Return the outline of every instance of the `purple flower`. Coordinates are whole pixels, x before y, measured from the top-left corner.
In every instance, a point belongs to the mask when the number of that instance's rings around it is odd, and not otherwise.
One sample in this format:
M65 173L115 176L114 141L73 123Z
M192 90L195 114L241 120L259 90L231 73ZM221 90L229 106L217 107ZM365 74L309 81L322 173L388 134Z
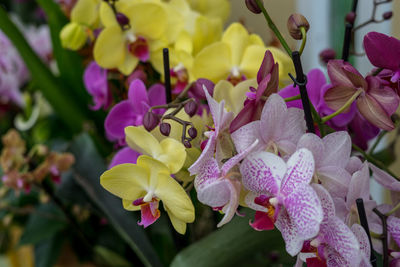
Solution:
M300 149L293 154L285 164L283 159L272 153L266 152L253 153L244 160L240 167L243 186L254 194L259 197L263 195L269 199L269 205L263 206L258 204L256 210L266 211L266 216L270 216L273 221L285 240L287 252L293 256L300 252L304 241L314 237L318 234L320 225L323 218L323 213L320 201L310 184L314 171L314 160L311 152L306 149ZM246 204L249 202L246 196ZM254 197L253 202L257 204L256 202ZM256 205L252 204L252 208Z
M115 166L120 164L129 163L136 164L137 159L141 154L138 152L129 147L125 147L121 149L114 155L114 156L110 163L108 168L110 169Z
M93 60L86 68L84 75L84 83L86 88L88 92L93 98L94 106L90 106L92 110L98 110L102 107L106 110L111 104L112 100L112 96L110 90L108 86L107 75L107 70L102 68Z
M165 104L165 89L163 85L157 84L154 85L147 91L144 84L141 80L137 79L130 84L128 95L128 99L122 101L114 106L110 111L105 120L105 128L108 139L123 141L125 138L124 128L128 126L137 126L142 125L144 116L151 106L161 105ZM157 109L152 112L159 114L161 114L165 111L162 109Z
M363 43L368 58L373 65L379 68L387 69L392 71L391 81L396 82L400 80L400 40L397 39L378 32L370 32L365 35Z

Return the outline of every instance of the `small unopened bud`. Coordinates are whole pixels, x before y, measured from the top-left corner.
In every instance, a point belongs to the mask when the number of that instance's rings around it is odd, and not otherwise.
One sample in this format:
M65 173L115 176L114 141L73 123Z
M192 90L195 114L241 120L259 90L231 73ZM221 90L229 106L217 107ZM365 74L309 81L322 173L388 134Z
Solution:
M189 136L193 139L197 137L197 132L196 128L192 127L188 130L188 132Z
M327 49L326 49L321 52L320 52L319 56L321 60L325 63L328 63L329 60L335 59L336 55L336 54L335 50L334 50L330 48L329 48Z
M382 16L384 20L388 20L393 16L393 12L391 11L390 11L383 13L383 15Z
M129 24L130 22L129 18L125 15L122 13L118 12L116 15L116 19L118 23L122 26L125 26Z
M213 95L214 86L215 86L213 82L209 80L202 78L201 78L194 82L193 84L191 88L190 87L189 95L190 97L194 97L196 99L206 99L206 98L203 87L204 88L205 86L207 90L210 95Z
M84 27L83 26L79 24L74 22L70 22L64 26L60 33L61 45L65 48L72 50L78 50L84 46L88 37Z
M245 0L245 3L248 9L252 12L256 14L258 14L262 12L262 11L255 0ZM263 5L263 1L261 0L261 4Z
M185 140L184 139L183 144L186 148L191 148L192 147L191 143L187 140Z
M185 112L191 117L195 115L197 111L198 106L196 102L195 101L191 101L187 103L186 103L184 107Z
M144 128L148 131L152 131L158 124L160 119L158 115L150 111L146 113L143 119L143 124Z
M296 13L294 14L293 14L288 18L287 25L288 30L290 34L293 38L297 40L301 40L302 38L301 28L303 27L307 33L308 29L309 31L310 26L307 20L303 15Z
M347 13L347 14L345 18L345 21L353 25L355 21L356 17L356 13L354 12L351 12Z
M171 125L168 123L163 123L165 122L161 123L159 129L160 127L160 130L161 134L165 136L169 136L170 134L171 129Z

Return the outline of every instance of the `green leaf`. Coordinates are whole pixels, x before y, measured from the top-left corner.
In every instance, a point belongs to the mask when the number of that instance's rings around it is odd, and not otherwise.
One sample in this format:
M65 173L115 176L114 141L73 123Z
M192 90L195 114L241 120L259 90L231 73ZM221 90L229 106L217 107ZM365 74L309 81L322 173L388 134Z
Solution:
M216 231L181 251L174 259L171 264L171 267L184 267L188 266L193 267L208 266L206 267L239 266L248 265L255 257L259 252L270 252L275 250L282 251L280 261L284 261L288 262L292 261L284 250L284 243L279 231L275 230L271 231L256 231L249 226L249 221L254 213L246 209L247 216L243 218L236 216L232 221ZM271 266L267 264L268 259L266 257L262 266Z
M29 244L36 244L45 239L51 238L57 233L66 228L68 224L64 215L60 209L52 203L48 203L40 206L31 214L27 224L22 235L19 243L20 245Z
M0 29L7 35L19 52L31 74L31 76L45 97L49 102L55 111L69 127L74 132L79 132L82 128L83 122L85 119L84 112L76 105L76 101L67 93L69 89L68 87L64 85L62 81L54 76L32 49L29 45L20 31L10 19L6 11L0 5Z
M96 253L99 257L99 261L103 264L115 267L129 267L132 265L121 256L109 249L105 247L101 246L96 246L94 249Z
M106 169L105 163L96 150L92 141L88 135L84 134L78 137L73 143L70 150L75 156L76 162L73 168L76 181L80 184L92 200L104 213L111 224L119 234L124 241L132 248L145 266L162 266L162 265L143 228L137 225L137 221L132 216L131 212L125 211L122 207L122 201L118 198L114 196L101 187L99 178Z
M59 34L64 25L68 23L68 20L65 16L56 2L45 0L37 0L38 3L45 12L47 17L48 23L50 30L53 50L53 54L56 60L60 74L60 77L74 95L75 99L86 109L90 98L85 89L82 81L83 73L83 67L82 60L78 53L74 51L67 50L62 47L60 37L59 39Z
M57 261L57 260L59 256L65 240L65 236L64 233L58 233L58 234L48 239L46 239L40 242L36 245L35 246L34 250L35 256L35 267L53 267Z

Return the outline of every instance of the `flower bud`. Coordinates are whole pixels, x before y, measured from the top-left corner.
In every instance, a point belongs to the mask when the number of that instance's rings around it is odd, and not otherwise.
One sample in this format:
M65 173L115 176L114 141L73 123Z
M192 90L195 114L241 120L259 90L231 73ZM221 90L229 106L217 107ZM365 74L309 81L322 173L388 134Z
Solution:
M165 136L169 136L170 134L171 129L171 125L168 123L163 123L165 122L161 123L159 129L160 127L160 130L161 134Z
M188 132L189 136L193 139L197 137L197 132L196 128L192 127L188 130Z
M125 26L129 24L130 22L129 18L125 15L122 13L118 12L116 15L116 19L118 23L122 26Z
M262 11L255 0L245 0L245 3L248 9L252 12L256 14L258 14L262 12ZM261 4L263 5L263 1L261 0Z
M202 78L201 78L194 82L189 91L189 96L194 98L197 99L206 99L205 92L204 94L203 86L205 86L208 91L210 95L213 95L214 86L215 86L213 82L209 80Z
M63 47L69 49L73 50L77 50L83 47L86 42L87 38L87 35L85 31L83 26L79 24L74 22L70 22L61 30L60 35L61 43Z
M384 13L383 14L382 16L384 20L388 20L393 16L393 12L392 11L388 11Z
M191 148L192 147L191 143L187 140L185 140L184 139L183 144L186 148Z
M303 15L296 13L294 14L293 14L288 18L287 25L288 30L290 34L293 38L297 40L301 40L302 38L301 27L305 28L306 33L309 30L310 26L307 20Z
M356 16L355 12L351 12L347 13L347 14L345 18L345 21L353 25L355 21Z
M158 125L160 119L158 115L150 111L146 113L143 119L143 125L146 130L150 132L151 131Z
M196 102L195 101L191 101L187 103L186 103L184 107L185 112L191 117L195 115L197 111L198 106Z
M324 50L320 52L319 56L322 61L327 64L329 60L335 59L336 55L336 53L334 49L328 48L329 49L324 49Z

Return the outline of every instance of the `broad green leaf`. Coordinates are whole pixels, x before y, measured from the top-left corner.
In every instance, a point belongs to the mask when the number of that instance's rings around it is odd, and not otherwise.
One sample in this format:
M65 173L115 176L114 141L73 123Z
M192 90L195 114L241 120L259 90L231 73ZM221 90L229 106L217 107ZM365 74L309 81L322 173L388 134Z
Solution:
M108 248L101 246L96 246L94 249L96 253L100 257L99 261L103 262L101 263L103 264L115 267L129 267L132 265L122 257Z
M58 233L58 234L42 241L35 245L34 251L35 255L35 267L53 267L57 261L64 243L65 238L65 234L63 233Z
M137 225L137 219L132 216L132 213L127 211L122 208L122 201L118 198L112 195L101 187L99 178L106 169L105 163L96 150L92 141L88 135L83 134L76 139L71 146L70 151L74 154L76 161L73 170L76 180L82 187L97 206L102 210L109 221L122 238L132 249L137 255L145 266L162 266L162 265L143 228Z
M197 242L182 250L174 259L171 264L171 267L198 267L205 266L209 267L238 266L255 266L253 261L258 253L263 252L280 251L281 260L289 264L293 262L285 251L283 240L279 231L275 230L269 231L256 231L249 226L249 220L253 218L254 213L246 209L247 217L240 217L236 216L231 222ZM268 259L266 256L262 266L268 266Z
M31 74L32 80L33 78L38 87L49 102L55 111L69 127L74 132L79 132L82 128L83 121L85 120L84 112L80 107L76 105L76 101L67 93L69 89L68 87L64 85L62 81L54 76L32 49L27 42L20 31L10 19L6 11L0 5L0 29L7 35L19 52Z
M27 224L22 235L19 243L20 245L29 244L36 244L46 239L50 238L68 226L67 220L61 210L54 204L48 203L40 206L31 214Z

